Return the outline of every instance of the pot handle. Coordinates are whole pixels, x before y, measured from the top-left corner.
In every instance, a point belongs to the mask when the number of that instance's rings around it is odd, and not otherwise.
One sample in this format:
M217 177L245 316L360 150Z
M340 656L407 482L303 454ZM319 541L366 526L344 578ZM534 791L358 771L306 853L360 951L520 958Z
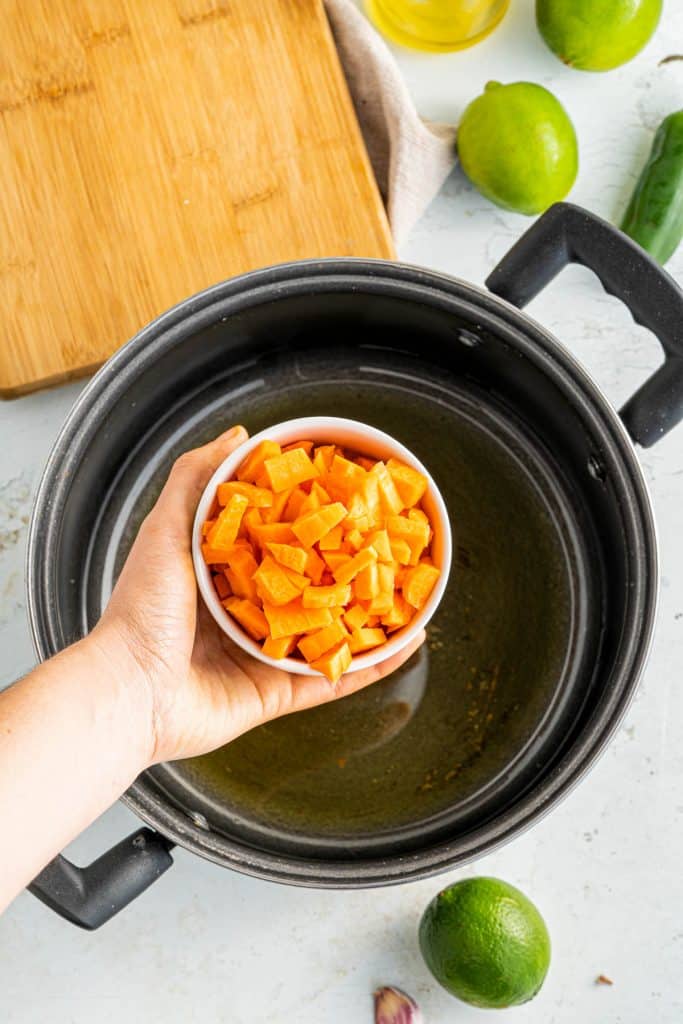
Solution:
M559 203L551 207L517 242L488 277L486 287L519 308L525 306L569 263L579 263L594 271L607 292L621 299L629 309L635 321L654 332L664 351L665 361L619 411L633 441L649 448L683 419L683 291L669 274L634 241L606 221L573 204Z
M141 828L84 868L79 868L60 854L50 862L27 888L51 909L74 924L88 930L96 929L109 920L145 890L174 863L170 853L174 843L149 828Z

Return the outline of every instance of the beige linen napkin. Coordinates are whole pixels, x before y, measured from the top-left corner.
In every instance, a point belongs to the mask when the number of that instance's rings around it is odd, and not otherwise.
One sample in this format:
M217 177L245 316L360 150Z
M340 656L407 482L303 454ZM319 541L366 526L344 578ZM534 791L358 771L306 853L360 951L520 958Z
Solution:
M393 234L397 242L402 242L441 187L456 162L454 126L429 123L420 119L394 58L384 41L351 0L325 0L325 6L373 168L386 205Z

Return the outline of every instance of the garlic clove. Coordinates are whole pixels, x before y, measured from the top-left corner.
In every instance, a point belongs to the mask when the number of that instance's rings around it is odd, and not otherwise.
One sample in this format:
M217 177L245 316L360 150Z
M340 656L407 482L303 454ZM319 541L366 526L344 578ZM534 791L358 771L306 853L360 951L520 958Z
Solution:
M379 989L374 993L375 1007L375 1024L423 1024L423 1016L416 1002L409 995L398 989L390 986L386 986Z

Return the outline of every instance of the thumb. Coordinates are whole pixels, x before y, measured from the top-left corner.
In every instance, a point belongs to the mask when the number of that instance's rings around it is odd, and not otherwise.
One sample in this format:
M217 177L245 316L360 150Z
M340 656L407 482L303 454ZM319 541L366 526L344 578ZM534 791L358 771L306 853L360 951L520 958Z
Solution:
M157 502L149 517L150 524L159 527L163 523L166 528L183 535L187 540L200 497L215 470L227 456L248 439L248 433L242 425L233 427L206 445L186 452L177 459Z

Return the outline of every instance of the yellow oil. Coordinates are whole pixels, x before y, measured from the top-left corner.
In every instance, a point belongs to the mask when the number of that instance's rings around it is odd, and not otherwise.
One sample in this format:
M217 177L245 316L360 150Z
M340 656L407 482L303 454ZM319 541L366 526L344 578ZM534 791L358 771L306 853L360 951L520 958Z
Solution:
M480 41L498 25L509 7L510 0L366 0L368 14L379 30L392 41L411 48L435 52L448 52L468 47Z

